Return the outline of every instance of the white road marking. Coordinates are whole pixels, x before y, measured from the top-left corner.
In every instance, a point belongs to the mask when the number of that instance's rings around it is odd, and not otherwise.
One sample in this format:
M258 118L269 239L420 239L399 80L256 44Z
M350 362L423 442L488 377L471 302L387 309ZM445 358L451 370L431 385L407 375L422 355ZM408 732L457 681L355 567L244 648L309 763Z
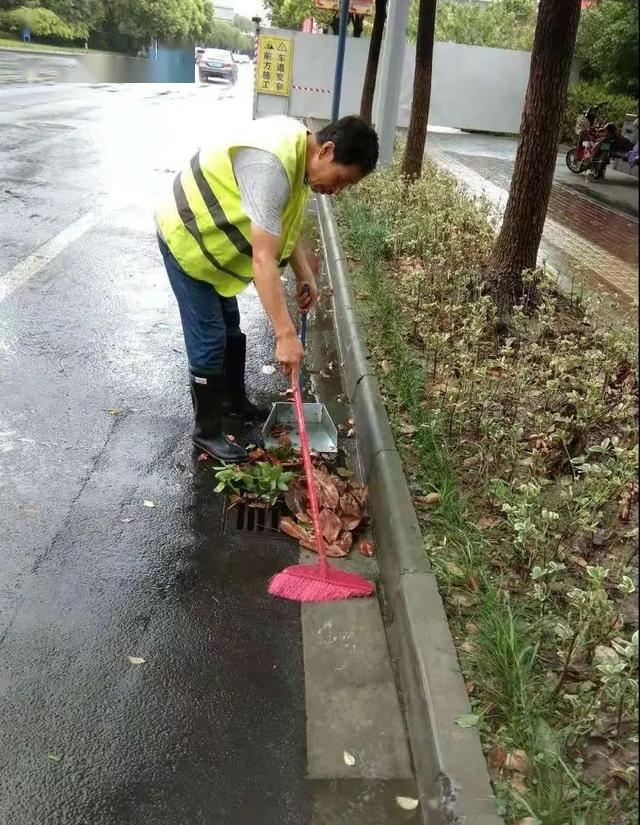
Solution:
M96 212L90 211L68 226L44 244L36 251L15 266L4 275L0 277L0 302L17 290L45 267L66 248L90 229L97 221L99 216Z

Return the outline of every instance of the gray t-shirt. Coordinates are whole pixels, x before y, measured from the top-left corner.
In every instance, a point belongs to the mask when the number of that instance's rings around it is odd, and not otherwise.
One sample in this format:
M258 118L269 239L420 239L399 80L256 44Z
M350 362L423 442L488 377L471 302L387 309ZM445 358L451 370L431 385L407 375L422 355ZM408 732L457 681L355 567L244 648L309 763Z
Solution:
M243 148L235 151L231 161L240 192L242 208L251 221L263 230L279 238L282 230L282 218L290 191L289 181L283 165L277 156L265 150L253 148Z

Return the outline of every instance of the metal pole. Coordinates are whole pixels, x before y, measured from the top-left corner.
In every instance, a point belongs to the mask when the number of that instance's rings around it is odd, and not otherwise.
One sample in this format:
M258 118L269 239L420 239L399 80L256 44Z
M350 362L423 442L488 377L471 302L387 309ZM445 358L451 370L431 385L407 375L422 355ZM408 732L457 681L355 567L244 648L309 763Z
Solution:
M379 161L381 165L388 165L392 159L397 124L406 42L406 35L409 7L409 0L390 0L386 25L384 42L378 74L378 92L376 96L373 119L379 138Z
M334 82L331 118L333 122L339 118L340 101L345 49L346 33L348 24L349 4L349 0L342 0L340 18L340 22Z
M258 91L257 87L258 83L258 63L259 41L261 17L257 16L252 18L252 22L254 22L255 26L254 55L254 81L253 100L252 119L257 120L258 98Z

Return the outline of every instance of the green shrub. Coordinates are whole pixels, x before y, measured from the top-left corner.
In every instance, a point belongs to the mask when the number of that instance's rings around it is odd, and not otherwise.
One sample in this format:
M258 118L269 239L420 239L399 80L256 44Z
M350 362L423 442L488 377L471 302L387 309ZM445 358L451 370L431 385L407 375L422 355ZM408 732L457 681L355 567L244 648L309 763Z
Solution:
M487 202L466 197L458 183L450 176L441 172L433 161L425 157L422 177L408 188L400 175L379 170L370 175L358 185L357 196L348 199L353 210L366 209L367 219L350 223L363 235L359 240L372 254L394 256L409 255L418 259L433 270L458 267L477 266L484 262L493 242L493 229L489 219L490 208ZM400 157L397 153L394 165L396 170Z
M500 810L507 820L552 825L611 825L636 821L638 622L633 597L637 579L637 337L631 325L620 327L608 319L607 302L594 295L563 297L547 272L524 273L528 295L513 309L507 338L477 272L492 249L492 227L486 204L470 197L428 160L421 180L409 187L400 179L398 163L371 176L337 200L338 214L361 322L416 506L425 544L442 595L470 696L471 708L489 761ZM595 756L594 741L606 743L607 760Z
M560 141L566 143L572 143L576 140L575 129L575 122L578 115L590 106L605 100L607 105L601 108L601 116L604 120L612 122L621 127L626 115L632 113L637 113L638 107L637 100L629 96L611 93L604 84L587 82L583 81L570 86L560 131Z
M20 7L10 11L0 12L0 28L18 32L27 27L35 37L48 37L65 40L75 40L87 38L89 33L88 27L83 23L71 23L62 19L56 14L48 9L37 7L32 8Z

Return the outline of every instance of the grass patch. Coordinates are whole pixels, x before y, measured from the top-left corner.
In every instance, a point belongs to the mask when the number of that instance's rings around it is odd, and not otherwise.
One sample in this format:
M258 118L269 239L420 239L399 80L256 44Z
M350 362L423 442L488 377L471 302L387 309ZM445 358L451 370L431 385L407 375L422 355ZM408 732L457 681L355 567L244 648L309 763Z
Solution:
M74 46L57 46L34 42L23 43L18 36L14 36L10 33L6 32L0 32L0 48L21 49L37 52L48 52L65 54L88 53L101 53L112 54L114 53Z
M638 622L634 590L637 585L637 367L635 335L606 323L597 297L564 298L543 272L525 273L526 292L505 332L477 274L487 262L495 234L489 204L469 197L456 182L427 160L422 179L407 190L395 167L374 174L338 199L338 215L361 319L421 523L426 548L437 575L502 813L513 823L526 816L545 825L614 825L636 821Z

